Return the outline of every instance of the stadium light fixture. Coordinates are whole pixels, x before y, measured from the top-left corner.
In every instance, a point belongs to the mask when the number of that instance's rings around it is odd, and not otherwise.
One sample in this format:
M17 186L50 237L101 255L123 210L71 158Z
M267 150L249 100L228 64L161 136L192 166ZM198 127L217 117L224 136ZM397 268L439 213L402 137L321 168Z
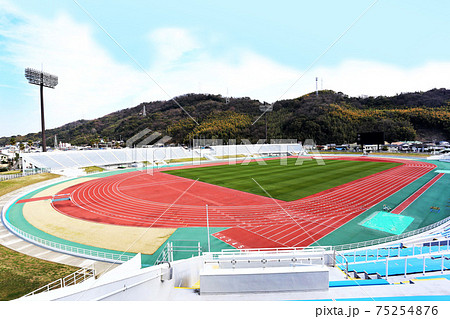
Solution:
M46 146L45 127L44 110L43 91L43 87L46 87L54 89L58 82L58 78L57 76L30 68L25 68L25 76L29 83L40 86L40 91L41 113L41 118L42 140L42 146L43 152L46 152Z

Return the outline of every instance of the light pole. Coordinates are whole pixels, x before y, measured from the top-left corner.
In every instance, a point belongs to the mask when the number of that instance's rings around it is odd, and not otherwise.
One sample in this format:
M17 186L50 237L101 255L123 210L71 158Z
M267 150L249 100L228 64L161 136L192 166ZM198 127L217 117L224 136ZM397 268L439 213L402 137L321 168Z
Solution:
M30 84L40 85L40 92L41 114L41 118L42 140L42 144L43 152L46 152L46 145L45 128L44 111L43 88L44 86L50 88L54 88L58 83L58 77L44 72L29 68L25 68L25 76Z

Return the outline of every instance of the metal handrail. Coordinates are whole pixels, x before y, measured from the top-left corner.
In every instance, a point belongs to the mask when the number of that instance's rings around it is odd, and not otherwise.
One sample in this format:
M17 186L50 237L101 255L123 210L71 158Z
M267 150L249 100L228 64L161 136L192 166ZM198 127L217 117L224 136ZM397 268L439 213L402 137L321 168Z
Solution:
M110 261L122 263L129 260L134 257L131 256L120 254L103 252L62 244L44 239L38 237L30 234L21 230L14 226L4 219L5 225L7 228L18 236L30 242L35 243L46 248L57 251L65 253L69 252L75 255L83 257L90 257L101 260L106 261Z
M270 262L291 262L291 267L295 267L297 265L302 265L304 261L308 261L311 265L313 260L320 260L323 267L325 263L325 259L324 255L317 257L305 257L297 256L289 258L278 258L246 259L229 259L223 260L219 259L205 260L203 264L217 264L230 263L234 266L239 263L243 263L243 264L247 265L251 263L260 263L264 266Z
M422 233L437 227L450 221L450 216L433 224L405 233L398 235L391 236L377 239L354 243L334 246L334 249L339 251L355 249L356 248L362 248L381 244L389 242L392 242L409 237Z
M22 177L24 176L26 176L21 173L17 173L13 174L10 174L0 175L0 181L9 180Z
M344 262L345 260L345 272L348 276L348 265L349 263L347 259L344 255L342 255L337 251L335 251L337 255L341 257ZM335 261L334 259L336 266L337 264L338 268L343 269L338 265L342 265L344 266L343 262L337 262L337 256L335 256Z
M375 251L374 256L376 256L376 261L385 259L390 258L396 258L413 257L418 255L429 254L438 254L442 251L446 251L450 250L450 240L442 240L438 241L428 241L417 243L415 243L408 248L412 248L412 255L401 256L401 251L405 248L397 247L384 247L376 248L376 253ZM348 262L352 264L364 263L369 260L369 254L368 250L354 250L352 255L351 252L347 254L343 253L338 255L346 257L347 261L353 257L353 261ZM356 261L356 257L365 257L365 260L360 261ZM438 250L437 252L433 252L432 249L433 246L437 246ZM391 256L392 251L397 251L397 256ZM420 251L416 253L416 249L417 247ZM384 257L383 254L387 254Z
M20 173L8 174L4 174L0 175L0 181L9 180L26 176L39 174L49 172L51 171L47 169L41 169L39 170L31 170L33 171L28 170L24 170L24 171Z
M202 250L200 242L195 240L175 240L167 243L163 248L155 262L155 265L165 262L174 262L173 252L193 252L198 253L198 256L201 256ZM182 245L174 245L173 242L191 243L195 243L195 245L188 245L190 246Z
M123 263L129 260L135 256L131 256L123 254L111 253L88 249L73 246L59 243L44 239L28 233L11 224L6 218L6 212L11 205L13 203L18 199L14 197L14 199L5 205L1 214L1 219L6 228L19 237L27 241L52 250L64 253L69 253L78 256L82 257L86 257L102 261Z
M290 247L268 248L252 248L236 250L237 249L223 249L219 254L223 255L232 254L230 255L255 253L256 254L276 254L295 251L308 252L316 252L333 251L334 247L332 246L310 246L306 247Z
M20 298L22 298L30 296L44 292L46 292L57 289L75 285L83 282L91 278L95 278L95 270L88 268L83 268L63 278L61 278L50 283L27 294Z

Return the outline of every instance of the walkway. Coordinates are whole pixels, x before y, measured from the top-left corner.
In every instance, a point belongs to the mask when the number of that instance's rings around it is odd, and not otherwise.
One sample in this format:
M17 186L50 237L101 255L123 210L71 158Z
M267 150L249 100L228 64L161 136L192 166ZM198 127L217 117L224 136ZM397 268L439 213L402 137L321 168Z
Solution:
M111 263L101 262L74 256L53 251L33 244L18 237L12 233L0 222L0 244L19 253L44 260L82 268L85 267L94 267L97 273L101 273L107 269L112 265ZM0 197L0 213L2 210L4 205L9 202L9 201L23 192L30 191L39 187L42 187L59 181L63 181L65 178L61 177L61 178L54 179L31 185L12 192Z

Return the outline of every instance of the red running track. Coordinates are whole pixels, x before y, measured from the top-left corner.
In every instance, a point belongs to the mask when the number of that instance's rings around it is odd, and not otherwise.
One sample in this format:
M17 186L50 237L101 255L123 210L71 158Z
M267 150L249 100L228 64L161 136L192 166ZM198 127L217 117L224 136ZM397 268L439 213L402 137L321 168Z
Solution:
M64 214L78 218L102 223L148 227L206 227L206 205L208 205L209 227L231 227L213 235L237 248L281 247L282 246L307 246L326 235L435 168L435 164L414 161L391 159L376 159L376 161L398 162L405 164L292 202L285 202L159 172L155 172L151 175L141 171L116 175L90 181L64 189L61 193L71 193L71 201L53 202L54 208ZM337 158L344 160L375 160L359 157L351 158L347 157Z

